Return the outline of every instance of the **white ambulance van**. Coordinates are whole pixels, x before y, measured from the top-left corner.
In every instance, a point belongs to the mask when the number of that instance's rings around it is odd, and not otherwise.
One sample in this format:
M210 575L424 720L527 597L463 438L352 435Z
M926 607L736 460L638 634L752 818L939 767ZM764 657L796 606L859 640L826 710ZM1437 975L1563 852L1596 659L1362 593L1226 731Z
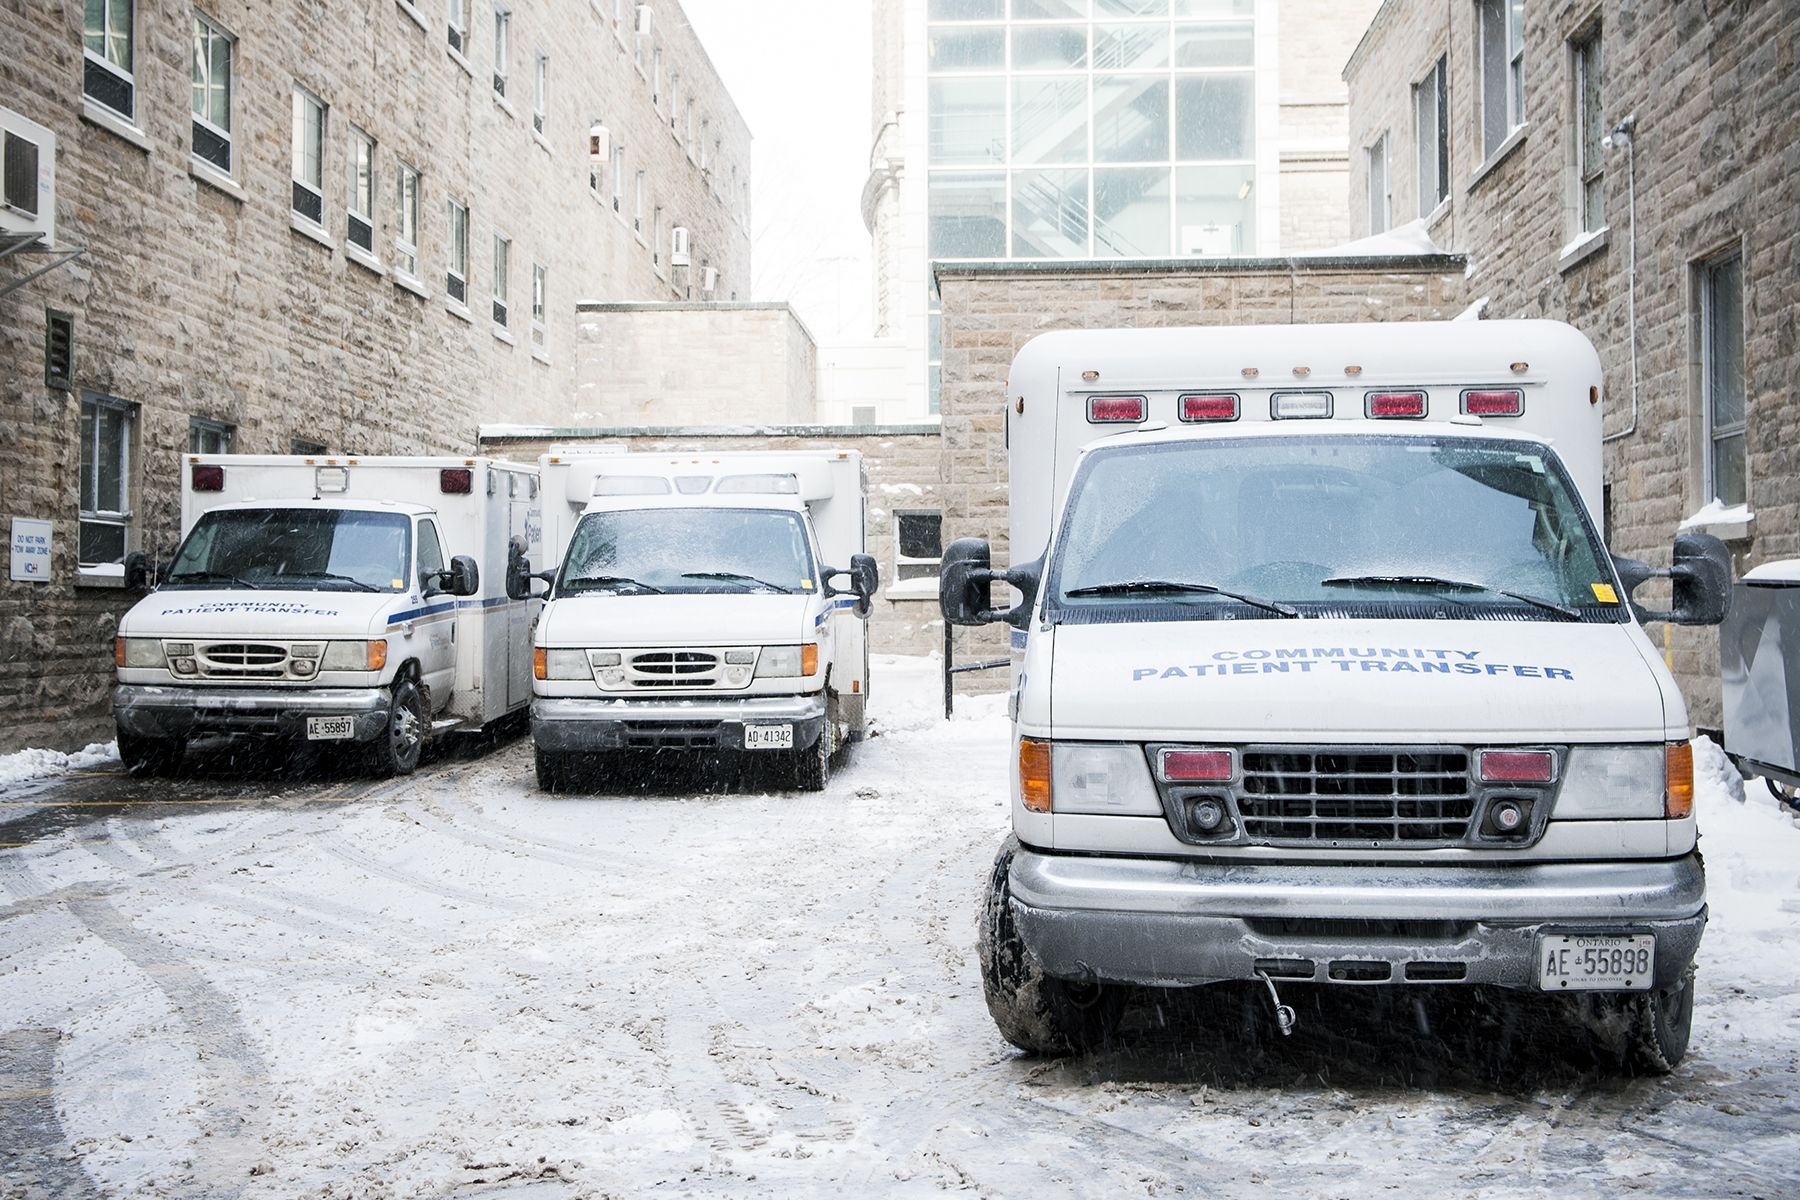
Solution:
M541 461L545 483L549 594L535 634L535 680L531 722L540 785L548 791L565 787L576 757L633 749L713 754L723 751L784 756L802 790L822 790L838 747L863 738L869 683L866 622L878 582L875 560L865 552L865 487L861 455L853 451L566 455L554 447Z
M940 585L943 612L954 623L1012 625L1013 829L992 871L979 941L987 1003L1003 1035L1029 1052L1064 1053L1110 1032L1126 989L1243 981L1268 994L1284 1032L1294 1023L1280 984L1474 985L1582 996L1572 1006L1641 1066L1666 1071L1684 1054L1690 1030L1693 962L1706 918L1685 704L1640 620L1717 624L1727 604L1730 564L1723 544L1702 535L1676 538L1672 571L1609 556L1602 539L1601 367L1593 347L1573 327L1543 320L1052 332L1021 349L1007 383L1012 570L991 570L986 542L967 538L948 547ZM1630 593L1653 574L1672 578L1673 612L1647 614ZM990 588L1003 580L1021 597L1009 607L992 608Z
M531 625L539 602L529 599L525 566L539 547L541 523L538 467L483 458L190 455L182 459L182 542L150 593L125 615L117 632L114 707L121 756L134 774L172 770L189 739L208 734L242 734L358 747L380 775L411 772L431 735L483 729L529 705Z

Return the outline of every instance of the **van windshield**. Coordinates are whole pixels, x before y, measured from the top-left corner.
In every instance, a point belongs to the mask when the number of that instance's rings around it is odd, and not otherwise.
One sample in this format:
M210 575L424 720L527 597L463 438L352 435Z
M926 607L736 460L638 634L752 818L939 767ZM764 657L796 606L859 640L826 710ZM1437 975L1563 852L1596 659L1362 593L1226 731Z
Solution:
M242 509L213 511L201 517L177 551L165 586L181 588L229 588L398 592L407 588L412 520L403 514L335 509Z
M1333 436L1211 439L1099 449L1091 453L1074 480L1051 570L1049 596L1063 620L1118 619L1118 605L1157 606L1174 619L1306 616L1309 610L1368 616L1508 615L1525 620L1624 620L1609 561L1562 466L1546 447L1528 442L1454 438Z
M558 594L597 592L622 595L677 593L810 593L819 586L806 529L798 514L792 511L696 507L631 509L584 514L574 533L556 587Z

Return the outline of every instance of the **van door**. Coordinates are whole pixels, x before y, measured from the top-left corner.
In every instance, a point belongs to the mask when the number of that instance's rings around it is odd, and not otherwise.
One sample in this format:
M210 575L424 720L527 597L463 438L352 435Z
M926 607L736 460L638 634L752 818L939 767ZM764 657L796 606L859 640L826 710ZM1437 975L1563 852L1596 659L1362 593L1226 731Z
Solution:
M532 678L532 639L533 623L542 601L528 599L509 603L505 609L507 654L507 706L509 710L530 702ZM538 478L519 472L509 473L508 530L510 544L519 546L534 570L544 567L539 552L542 539Z
M442 711L449 702L454 686L456 648L454 638L456 619L456 599L445 591L427 596L425 590L437 574L443 572L447 566L435 521L422 517L418 526L416 565L416 579L421 597L420 614L400 626L403 652L419 661L421 674L430 693L434 711Z

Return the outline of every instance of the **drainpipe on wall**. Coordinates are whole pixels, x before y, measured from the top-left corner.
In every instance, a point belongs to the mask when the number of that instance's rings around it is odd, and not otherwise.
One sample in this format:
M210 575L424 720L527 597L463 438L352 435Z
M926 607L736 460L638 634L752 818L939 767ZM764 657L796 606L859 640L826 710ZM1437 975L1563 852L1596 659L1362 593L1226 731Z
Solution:
M1628 249L1628 336L1630 367L1630 421L1624 429L1603 437L1603 443L1612 442L1632 435L1637 430L1639 407L1639 375L1635 310L1635 282L1637 263L1635 201L1635 147L1632 135L1635 124L1635 113L1625 117L1601 142L1606 149L1622 148L1627 152L1628 172L1628 219L1630 227Z

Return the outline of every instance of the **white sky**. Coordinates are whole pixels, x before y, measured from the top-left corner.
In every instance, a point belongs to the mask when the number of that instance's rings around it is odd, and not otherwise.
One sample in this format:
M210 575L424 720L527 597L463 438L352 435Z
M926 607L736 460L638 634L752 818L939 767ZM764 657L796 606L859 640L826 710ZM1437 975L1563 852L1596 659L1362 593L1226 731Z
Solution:
M858 208L871 138L871 5L868 0L680 0L692 24L752 131L753 293L756 300L789 300L820 343L867 338L872 328L870 242Z

